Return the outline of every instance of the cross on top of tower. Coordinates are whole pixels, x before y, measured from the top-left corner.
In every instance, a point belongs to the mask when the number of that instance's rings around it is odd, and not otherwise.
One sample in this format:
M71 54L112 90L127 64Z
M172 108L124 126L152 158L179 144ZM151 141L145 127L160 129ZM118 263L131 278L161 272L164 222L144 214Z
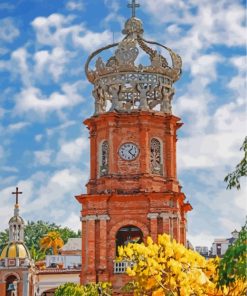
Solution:
M136 8L140 7L140 4L137 4L135 0L132 0L132 3L129 3L127 7L132 9L132 17L135 17L136 12Z
M11 193L14 194L16 197L16 205L18 205L18 200L19 194L22 194L22 192L18 191L18 187L16 187L16 191Z

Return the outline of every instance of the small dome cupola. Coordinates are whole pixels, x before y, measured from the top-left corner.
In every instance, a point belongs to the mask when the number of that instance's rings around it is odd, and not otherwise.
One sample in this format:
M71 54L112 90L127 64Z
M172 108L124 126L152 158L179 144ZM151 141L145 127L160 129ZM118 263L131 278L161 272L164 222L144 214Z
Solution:
M14 209L14 215L9 221L9 242L24 242L24 220L19 215L19 207L18 198L19 194L22 194L22 192L19 192L17 187L15 192L11 193L16 195L16 201Z
M95 115L108 112L156 111L171 114L171 101L174 94L173 83L179 79L181 74L182 61L179 55L174 52L169 48L159 43L144 39L143 34L144 33L142 21L135 17L135 9L140 6L134 0L127 6L132 8L132 17L126 21L124 28L122 32L125 36L120 42L111 44L95 51L89 57L85 65L85 70L88 80L94 85L93 94L95 101ZM160 52L165 49L169 56L173 65L169 65L166 59ZM105 57L110 56L105 62L99 54L101 54ZM95 63L93 69L89 68L93 59ZM147 65L141 59L150 60ZM116 47L116 50L112 53L109 49Z
M9 221L9 241L2 251L0 255L0 265L7 267L10 266L29 266L31 263L31 257L29 251L24 242L24 233L25 223L23 219L19 214L19 204L18 200L19 194L22 194L22 192L18 191L18 187L16 187L16 191L11 193L16 195L16 200L14 208L14 215Z

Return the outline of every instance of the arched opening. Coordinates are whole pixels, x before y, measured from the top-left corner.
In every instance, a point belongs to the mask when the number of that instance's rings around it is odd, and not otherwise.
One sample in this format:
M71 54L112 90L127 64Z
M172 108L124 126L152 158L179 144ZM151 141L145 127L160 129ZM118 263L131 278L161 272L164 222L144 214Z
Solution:
M17 288L18 290L17 283L18 279L17 278L15 275L9 275L6 279L6 291L5 295L8 296L13 296L17 295Z
M150 154L150 158L151 172L152 174L163 175L162 154L162 147L161 143L158 139L154 138L151 139Z
M140 228L137 227L133 225L126 225L128 226L121 227L118 231L116 235L116 256L118 256L118 247L127 245L129 243L139 243L143 242L143 234Z
M54 296L55 294L55 290L57 289L52 288L54 289L50 289L48 290L43 292L42 295L43 296Z
M100 160L100 176L103 176L108 174L109 158L109 147L108 140L107 142L106 140L101 143Z

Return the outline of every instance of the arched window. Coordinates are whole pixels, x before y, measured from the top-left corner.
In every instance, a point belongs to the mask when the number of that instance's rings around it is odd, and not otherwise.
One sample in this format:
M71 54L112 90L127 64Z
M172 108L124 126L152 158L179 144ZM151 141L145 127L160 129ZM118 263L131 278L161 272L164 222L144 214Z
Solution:
M9 296L13 295L14 290L16 293L17 289L17 281L18 281L16 276L15 275L11 275L7 277L6 282L6 294L4 295Z
M153 138L152 140L151 138L150 156L151 173L154 174L163 175L162 157L162 153L161 144L159 140L155 138Z
M128 225L119 229L116 235L116 256L118 256L118 247L127 245L129 243L139 243L143 242L143 234L141 230L137 227L132 225Z
M108 174L109 155L109 146L108 141L103 141L101 145L101 156L100 163L100 176L103 176Z

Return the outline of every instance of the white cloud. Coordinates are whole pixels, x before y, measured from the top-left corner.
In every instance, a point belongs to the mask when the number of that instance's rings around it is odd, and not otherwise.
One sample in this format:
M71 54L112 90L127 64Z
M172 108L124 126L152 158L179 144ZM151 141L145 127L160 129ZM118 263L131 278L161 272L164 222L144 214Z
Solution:
M47 50L45 50L39 51L35 53L34 58L36 64L35 66L35 70L34 70L37 78L41 80L44 79L44 75L46 78L50 73L52 77L55 82L57 82L62 74L64 73L66 65L68 62L71 55L70 53L63 48L59 47L54 47L51 52Z
M81 82L77 82L71 85L66 83L62 85L61 90L62 88L62 93L56 92L51 93L48 97L43 94L40 89L33 87L26 88L21 91L16 97L16 101L15 112L19 114L26 113L35 112L39 116L46 116L48 112L59 111L66 107L67 108L77 105L83 101L83 99L79 93L78 93L82 84ZM33 113L29 114L32 115Z
M18 37L20 33L19 29L15 26L13 19L9 18L5 18L0 20L0 41L9 43L11 42Z
M36 184L35 194L32 200L28 203L28 207L26 210L26 214L31 214L33 210L39 209L39 213L37 213L37 220L43 212L48 220L58 222L51 214L47 209L51 209L52 204L52 208L56 208L59 210L63 210L65 206L67 209L72 208L79 207L79 205L73 196L81 192L80 186L81 182L84 178L82 172L76 168L71 168L58 171L60 170L55 171L52 175L45 175L42 182L34 178L32 180L34 184ZM70 198L71 202L67 202ZM67 216L65 212L65 216Z
M78 26L73 27L68 27L71 22L72 18L69 16L65 17L64 15L58 14L51 14L51 15L46 18L47 17L39 17L35 18L32 24L36 32L37 41L41 44L50 46L63 47L64 42L65 44L66 39L71 32L76 29L77 30L81 28Z
M43 136L42 134L39 134L35 135L35 140L36 142L40 142L42 140Z
M219 55L213 54L209 55L202 55L197 58L191 66L191 75L195 76L193 77L199 77L197 76L203 77L209 79L209 82L216 80L217 76L216 67L218 62L222 61L222 59Z
M28 61L28 57L29 55L26 49L24 48L20 48L12 52L11 57L11 59L9 65L7 63L7 66L10 72L19 76L25 86L30 86L31 84L31 75L30 77L31 72L29 68Z
M236 229L239 230L240 230L242 225L234 220L230 219L232 218L228 216L229 217L220 217L219 220L222 225L224 225L225 229L229 232L229 237L232 236L230 235L232 231Z
M84 10L84 5L82 1L80 0L81 1L70 0L70 1L66 3L66 8L71 11L77 10L75 11L80 11Z
M7 128L8 132L15 133L13 132L18 132L22 129L23 129L31 124L28 122L17 122L19 123L14 123L9 125Z
M56 160L59 163L78 163L82 157L84 153L85 155L85 151L87 151L89 147L89 142L87 138L86 138L81 137L69 142L65 142L61 144L61 147L57 155Z
M19 170L15 167L7 166L1 166L1 170L6 172L17 173L18 171ZM1 159L1 154L0 157Z
M53 151L48 149L45 150L37 151L34 152L35 162L36 164L41 165L48 165L51 161L51 159Z
M112 43L112 33L108 31L104 31L100 33L93 32L89 31L85 31L84 35L76 34L73 35L73 39L75 46L79 45L80 46L85 50L89 52L91 52L97 49L101 46L106 46L104 45Z
M206 233L204 230L203 233L200 233L195 235L189 234L187 238L192 244L194 248L197 246L207 246L209 248L211 247L213 242L215 238L214 236L209 233Z
M235 147L240 147L243 140L244 136L241 132L234 131L230 133L224 132L213 134L203 134L193 137L182 138L178 142L178 166L181 170L194 168L210 168L212 169L218 166L225 166L231 163L237 162L239 159L238 150L239 149Z
M67 218L66 220L61 220L60 223L63 227L67 227L77 232L77 231L81 229L80 217L79 212L72 212Z
M11 193L17 185L23 193L19 198L20 210L21 216L26 220L36 220L40 219L52 222L59 223L68 219L67 212L74 213L77 211L78 229L80 228L80 223L79 219L80 211L80 205L73 196L80 194L84 188L81 188L81 184L86 182L88 179L88 172L86 173L74 167L70 167L70 169L58 170L51 173L47 172L37 172L33 175L29 176L28 180L15 181L14 185L9 186L0 191L1 201L1 209L0 214L2 223L0 223L0 231L8 227L7 222L13 214L14 202L14 196L11 200ZM57 215L53 215L55 211L57 211Z
M4 149L0 144L0 159L3 159L4 157Z
M48 137L52 136L58 132L62 132L68 128L73 126L77 124L78 124L78 122L73 120L69 120L71 121L65 121L67 122L63 123L62 124L52 128L47 128L46 131Z
M112 40L112 33L108 31L105 31L98 33L85 29L84 24L76 25L72 25L73 18L70 16L66 17L60 14L53 14L46 18L44 17L38 17L31 23L36 31L37 40L39 44L62 48L69 44L71 45L70 41L72 40L72 44L76 47L82 48L87 51L91 51L102 45L109 44ZM68 41L69 37L71 39Z
M246 72L247 60L247 56L236 56L238 57L231 58L230 61L232 64L238 71L237 75L232 78L230 82L227 86L229 88L236 92L241 99L245 102L246 96L247 83L246 78Z

